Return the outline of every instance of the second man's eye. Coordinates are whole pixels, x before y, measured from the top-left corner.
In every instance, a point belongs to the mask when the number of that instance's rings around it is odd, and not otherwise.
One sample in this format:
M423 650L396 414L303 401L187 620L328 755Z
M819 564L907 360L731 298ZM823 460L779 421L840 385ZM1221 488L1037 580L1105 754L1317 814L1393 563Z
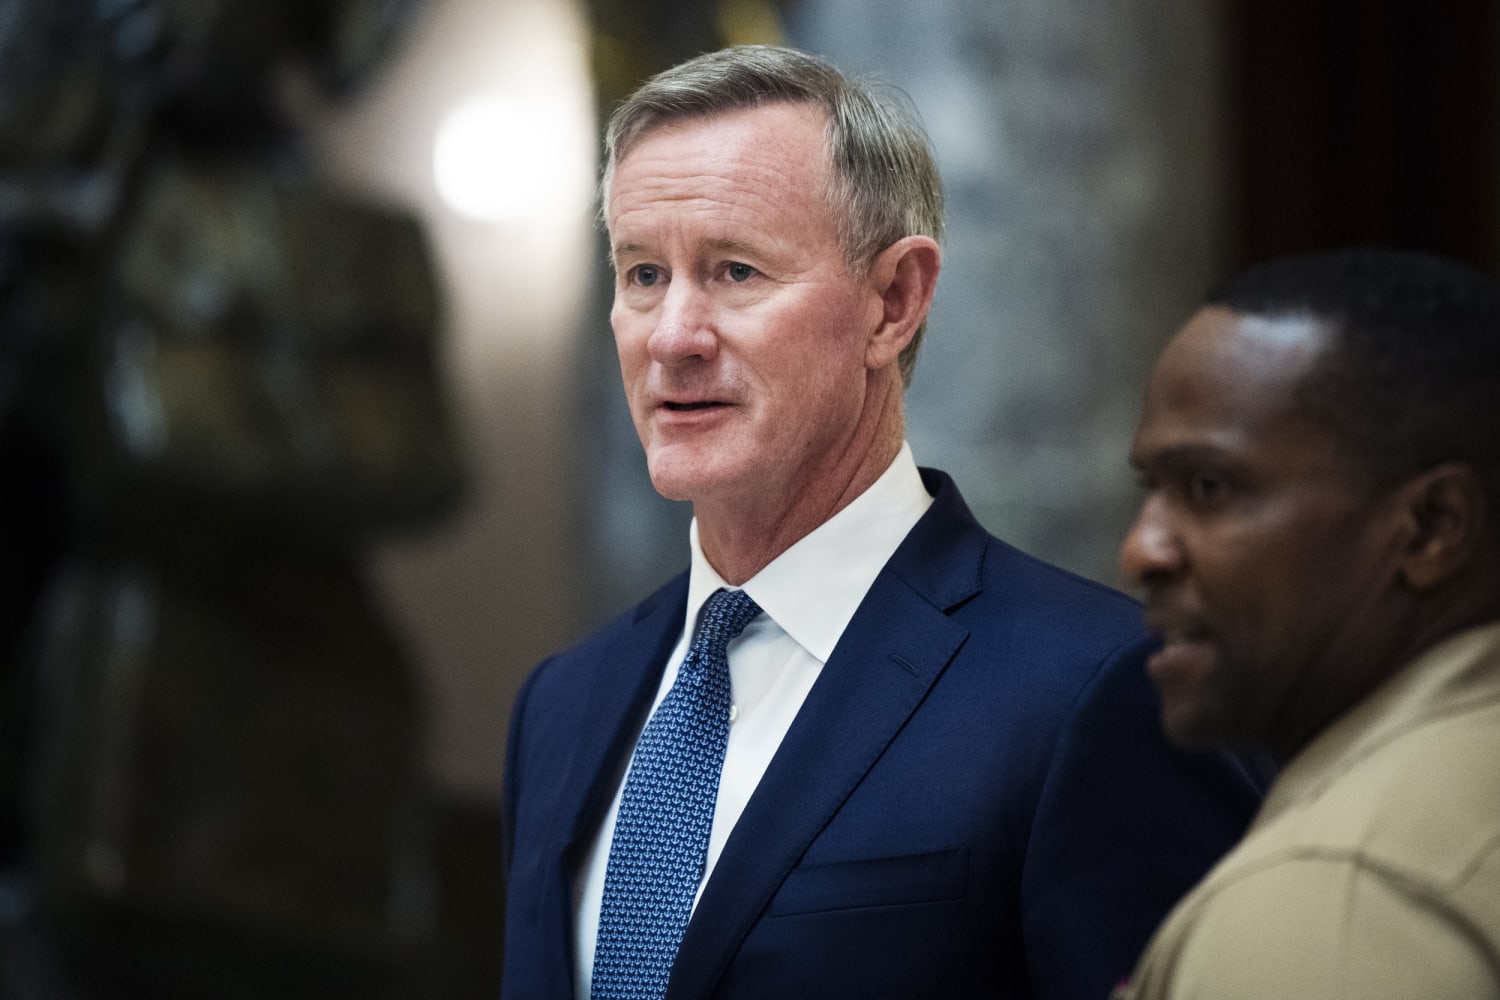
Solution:
M1192 502L1201 506L1210 506L1223 500L1227 492L1227 484L1222 478L1210 473L1196 472L1188 476L1186 483L1186 492Z
M636 284L649 287L655 285L661 276L658 268L652 265L639 265L634 270L634 280Z
M730 263L727 268L727 274L731 281L738 282L742 282L746 281L755 273L755 269L746 264L740 263Z

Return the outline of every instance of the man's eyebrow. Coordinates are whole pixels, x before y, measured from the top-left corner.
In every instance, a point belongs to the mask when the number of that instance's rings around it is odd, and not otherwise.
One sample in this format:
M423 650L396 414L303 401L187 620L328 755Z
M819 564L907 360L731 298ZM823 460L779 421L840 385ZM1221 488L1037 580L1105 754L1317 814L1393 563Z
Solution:
M611 247L610 256L612 262L622 256L642 253L646 249L643 245L631 242L618 243Z
M709 240L706 245L709 249L721 253L735 255L760 255L764 253L763 248L744 240L729 238Z
M1143 454L1132 450L1129 456L1129 463L1133 468L1140 469L1149 466L1156 467L1177 468L1222 460L1223 452L1220 448L1208 444L1192 443L1165 445Z

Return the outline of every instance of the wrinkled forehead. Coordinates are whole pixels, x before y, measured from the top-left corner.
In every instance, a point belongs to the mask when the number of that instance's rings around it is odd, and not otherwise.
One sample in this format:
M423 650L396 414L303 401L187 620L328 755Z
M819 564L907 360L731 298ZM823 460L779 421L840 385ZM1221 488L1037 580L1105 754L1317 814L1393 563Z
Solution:
M819 225L831 219L825 134L815 108L783 103L679 120L645 134L619 162L603 195L600 220L613 239L623 219L648 208L680 219L709 209L781 219L790 212L805 225Z

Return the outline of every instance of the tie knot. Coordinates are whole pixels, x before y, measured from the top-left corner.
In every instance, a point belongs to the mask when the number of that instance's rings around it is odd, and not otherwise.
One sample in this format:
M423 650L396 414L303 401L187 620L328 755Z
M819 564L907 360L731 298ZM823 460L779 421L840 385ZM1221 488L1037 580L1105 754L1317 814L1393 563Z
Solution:
M706 604L694 644L708 649L723 650L761 610L754 600L742 590L728 590L720 588L713 593Z

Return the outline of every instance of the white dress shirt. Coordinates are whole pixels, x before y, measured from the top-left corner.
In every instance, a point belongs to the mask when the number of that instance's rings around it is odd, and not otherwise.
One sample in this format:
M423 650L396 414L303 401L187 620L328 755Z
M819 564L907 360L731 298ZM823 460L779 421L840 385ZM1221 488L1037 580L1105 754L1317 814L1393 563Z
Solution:
M699 895L732 830L824 665L880 570L932 502L922 483L909 445L904 442L899 455L873 485L836 515L789 548L747 582L743 588L763 610L728 647L733 705L728 740ZM623 785L621 780L576 884L577 997L588 1000L606 868ZM653 713L674 682L704 605L715 590L729 587L702 555L695 519L690 528L691 562L684 631L667 663L652 709Z

